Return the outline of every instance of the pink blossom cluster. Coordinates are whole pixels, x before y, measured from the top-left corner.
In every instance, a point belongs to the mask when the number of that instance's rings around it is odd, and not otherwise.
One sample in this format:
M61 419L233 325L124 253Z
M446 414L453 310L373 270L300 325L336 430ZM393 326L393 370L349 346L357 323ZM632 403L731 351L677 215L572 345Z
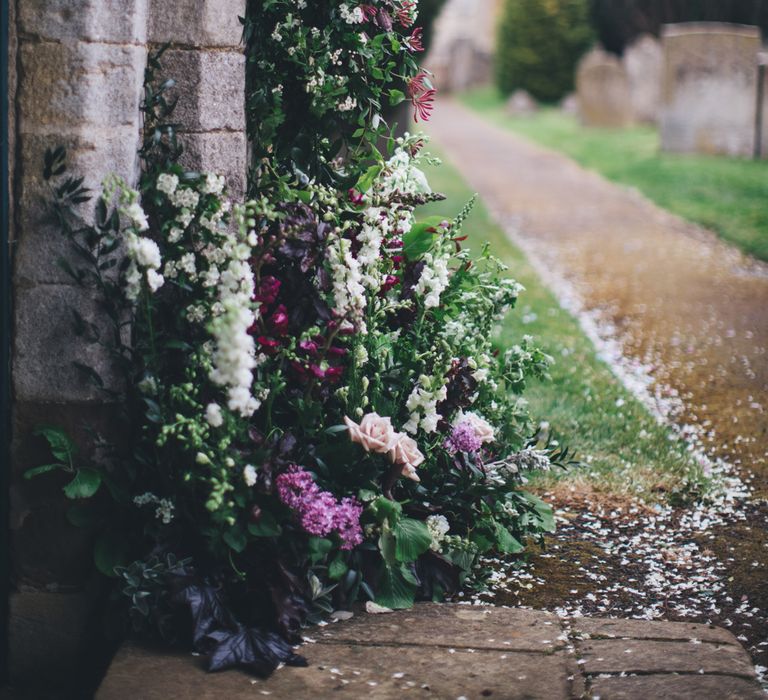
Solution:
M282 502L298 514L302 528L311 535L324 536L336 531L342 541L341 549L350 550L363 541L362 531L359 521L364 507L354 498L344 498L338 502L330 492L321 490L312 478L311 474L297 465L292 465L287 471L277 477L276 482L278 493Z

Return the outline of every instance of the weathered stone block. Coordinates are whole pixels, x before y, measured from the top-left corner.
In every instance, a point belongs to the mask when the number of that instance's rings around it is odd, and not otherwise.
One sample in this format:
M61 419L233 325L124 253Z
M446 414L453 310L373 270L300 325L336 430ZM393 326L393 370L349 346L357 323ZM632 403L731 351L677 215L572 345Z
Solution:
M146 59L146 50L140 46L120 46L111 44L80 42L36 42L22 41L20 47L22 78L18 98L20 110L19 134L58 134L75 132L88 125L110 129L122 126L138 128L139 120L138 108L142 93L143 72Z
M25 0L19 4L19 19L23 33L57 40L68 39L130 43L142 43L146 40L147 28L147 0L80 0L76 4L69 0Z
M189 133L181 135L185 150L181 159L182 164L189 168L207 172L214 172L227 176L227 186L231 196L236 199L242 198L246 188L247 144L245 134L241 132L214 132L210 133Z
M632 124L632 109L630 100L629 81L624 67L618 58L596 47L583 57L577 68L576 83L580 118L585 125L600 127L624 127Z
M178 86L170 92L179 99L172 117L186 130L193 132L219 130L243 131L245 127L244 90L245 82L245 56L240 52L228 51L172 50L163 55L163 75L176 81Z
M97 198L102 178L111 173L118 174L129 182L134 182L138 173L137 149L139 144L138 131L132 127L122 127L109 130L85 129L78 135L25 135L21 142L21 170L25 176L20 180L19 223L14 242L15 276L17 283L72 283L71 279L58 264L60 257L74 262L73 252L66 239L57 228L49 222L44 202L51 196L47 185L42 177L44 150L62 145L67 149L68 173L75 177L85 176L84 185L92 190L91 195ZM95 200L79 206L79 212L85 221L92 221Z
M379 615L359 614L349 621L326 627L314 637L321 643L368 643L396 644L407 637L410 643L437 646L516 651L549 652L565 644L557 638L563 633L557 615L541 611L448 605L420 604L414 609Z
M227 46L234 47L240 44L242 28L239 17L245 15L245 0L178 0L171 2L164 0L150 0L148 40L160 44L171 41L177 45L185 45L198 48Z
M761 46L760 30L756 27L713 23L686 23L665 26L663 33L664 66L661 116L660 120L662 149L671 152L697 152L713 154L751 155L753 147L756 104L757 56Z
M627 638L635 640L645 639L654 640L684 641L697 640L738 646L738 643L730 632L722 628L706 624L683 622L654 621L612 618L590 618L585 617L574 620L571 627L575 633L594 638Z
M79 287L50 284L17 289L14 312L13 380L14 394L17 401L61 403L83 401L105 401L105 395L72 364L77 362L90 367L100 375L106 387L120 389L119 377L107 351L76 336L73 329L73 308L85 319L97 327L106 341L109 337L110 330L107 319L90 292Z

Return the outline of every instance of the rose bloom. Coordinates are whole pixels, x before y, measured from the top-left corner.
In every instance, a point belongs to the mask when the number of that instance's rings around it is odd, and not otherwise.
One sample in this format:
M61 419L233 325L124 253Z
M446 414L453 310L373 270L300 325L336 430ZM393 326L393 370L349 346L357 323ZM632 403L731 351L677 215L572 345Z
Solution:
M416 441L405 433L400 433L396 435L397 440L387 454L393 463L403 464L402 475L415 481L421 481L416 473L416 467L423 463L425 458L418 448Z
M472 412L467 412L459 416L454 423L455 425L461 422L468 422L472 427L477 438L482 443L489 443L494 441L495 437L495 432L493 427L482 417Z
M344 418L352 441L361 444L364 449L369 452L387 453L391 450L397 438L389 417L382 417L375 413L369 413L364 416L359 425L346 416Z

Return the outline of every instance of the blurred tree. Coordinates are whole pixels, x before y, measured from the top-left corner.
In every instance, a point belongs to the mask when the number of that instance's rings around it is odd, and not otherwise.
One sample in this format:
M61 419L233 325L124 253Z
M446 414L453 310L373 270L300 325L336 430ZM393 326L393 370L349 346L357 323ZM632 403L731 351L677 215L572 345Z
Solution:
M764 36L768 35L768 0L591 0L591 15L599 40L607 50L620 54L633 39L645 32L659 36L662 24L692 21L708 21L731 22L760 26Z
M573 89L575 64L592 43L594 38L589 21L589 0L505 0L498 30L496 56L496 83L504 95L523 88L537 99L546 102L557 101Z
M417 24L423 27L424 45L426 51L431 41L434 21L446 0L419 0L418 9Z

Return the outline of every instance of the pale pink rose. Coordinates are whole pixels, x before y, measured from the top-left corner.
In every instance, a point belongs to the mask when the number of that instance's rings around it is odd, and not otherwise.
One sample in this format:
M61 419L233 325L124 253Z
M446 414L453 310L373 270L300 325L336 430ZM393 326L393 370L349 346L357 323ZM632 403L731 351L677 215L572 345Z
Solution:
M346 416L344 420L349 432L350 439L362 445L365 450L381 453L386 453L391 450L397 438L389 417L382 417L375 413L369 413L364 416L359 425Z
M416 441L405 433L398 433L396 436L396 441L393 445L388 454L392 462L407 465L414 469L424 462L425 458L418 448Z
M494 441L495 437L494 428L484 419L475 413L469 412L462 415L461 420L463 422L469 422L473 429L476 437L483 443L489 443Z
M401 474L405 477L410 479L416 482L420 482L420 479L417 473L415 468L409 464L403 465Z

